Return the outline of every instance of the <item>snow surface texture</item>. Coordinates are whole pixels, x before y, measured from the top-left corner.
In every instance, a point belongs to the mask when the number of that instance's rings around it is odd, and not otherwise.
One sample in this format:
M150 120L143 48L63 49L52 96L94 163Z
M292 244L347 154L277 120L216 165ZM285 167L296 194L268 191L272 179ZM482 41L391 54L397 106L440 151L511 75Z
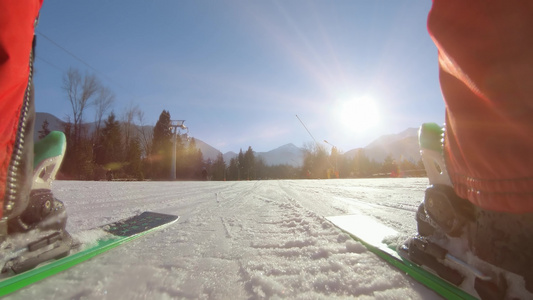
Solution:
M373 217L407 236L416 232L414 213L423 198L428 179L401 179L317 180L223 182L87 182L57 181L53 188L55 196L65 202L69 216L67 230L84 241L92 240L91 228L146 211L153 211L180 215L179 221L171 226L126 244L13 294L8 297L14 299L263 299L267 298L312 299L358 298L363 299L439 299L437 295L380 259L327 221L324 217L337 215L362 214Z

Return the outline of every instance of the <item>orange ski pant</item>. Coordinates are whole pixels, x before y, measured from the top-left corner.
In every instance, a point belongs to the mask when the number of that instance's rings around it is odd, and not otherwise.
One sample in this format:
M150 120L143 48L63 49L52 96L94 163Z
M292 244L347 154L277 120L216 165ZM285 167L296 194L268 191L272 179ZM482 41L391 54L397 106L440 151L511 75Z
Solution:
M6 192L7 174L12 157L21 110L24 98L29 84L30 56L34 34L34 26L43 0L0 0L0 219L4 214L4 200Z
M533 2L517 0L434 0L428 19L428 30L438 49L439 73L442 92L446 106L446 119L444 149L447 168L455 190L459 196L486 210L519 214L533 212Z

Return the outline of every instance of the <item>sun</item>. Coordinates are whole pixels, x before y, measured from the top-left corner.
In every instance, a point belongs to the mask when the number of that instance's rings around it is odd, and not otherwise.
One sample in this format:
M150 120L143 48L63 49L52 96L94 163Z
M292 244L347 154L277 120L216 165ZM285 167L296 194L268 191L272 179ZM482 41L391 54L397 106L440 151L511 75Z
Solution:
M356 132L366 132L377 126L380 121L380 111L377 103L372 97L363 97L361 98L355 98L343 100L340 100L336 110L336 116L340 122L341 126L342 126L349 131Z

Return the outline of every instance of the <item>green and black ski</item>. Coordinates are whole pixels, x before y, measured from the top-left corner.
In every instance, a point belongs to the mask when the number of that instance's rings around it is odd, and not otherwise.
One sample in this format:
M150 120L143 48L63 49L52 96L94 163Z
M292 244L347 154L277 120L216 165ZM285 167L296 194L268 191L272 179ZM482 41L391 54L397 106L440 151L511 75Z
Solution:
M336 226L350 235L351 237L360 242L370 251L374 253L396 268L406 273L414 279L423 284L440 295L447 299L478 299L460 288L431 272L399 255L397 245L387 243L387 241L398 241L394 237L398 236L397 231L367 216L359 215L345 215L341 216L326 217L326 218Z
M22 273L14 275L0 281L0 297L4 296L27 286L70 268L95 256L105 252L122 244L140 237L150 232L160 229L177 221L179 216L150 212L144 212L138 215L98 227L107 233L92 246L77 252L74 248L69 255L65 257L42 264L32 269Z

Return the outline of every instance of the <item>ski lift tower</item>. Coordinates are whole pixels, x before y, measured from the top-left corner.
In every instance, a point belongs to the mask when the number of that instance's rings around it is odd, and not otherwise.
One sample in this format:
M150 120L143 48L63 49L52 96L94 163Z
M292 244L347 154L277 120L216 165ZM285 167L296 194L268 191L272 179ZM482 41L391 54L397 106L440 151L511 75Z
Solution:
M171 170L170 179L172 180L176 180L176 161L177 141L177 134L179 134L181 129L182 130L187 130L186 134L188 133L188 129L184 124L185 120L171 120L171 123L170 127L171 131L173 128L173 150L172 155Z

